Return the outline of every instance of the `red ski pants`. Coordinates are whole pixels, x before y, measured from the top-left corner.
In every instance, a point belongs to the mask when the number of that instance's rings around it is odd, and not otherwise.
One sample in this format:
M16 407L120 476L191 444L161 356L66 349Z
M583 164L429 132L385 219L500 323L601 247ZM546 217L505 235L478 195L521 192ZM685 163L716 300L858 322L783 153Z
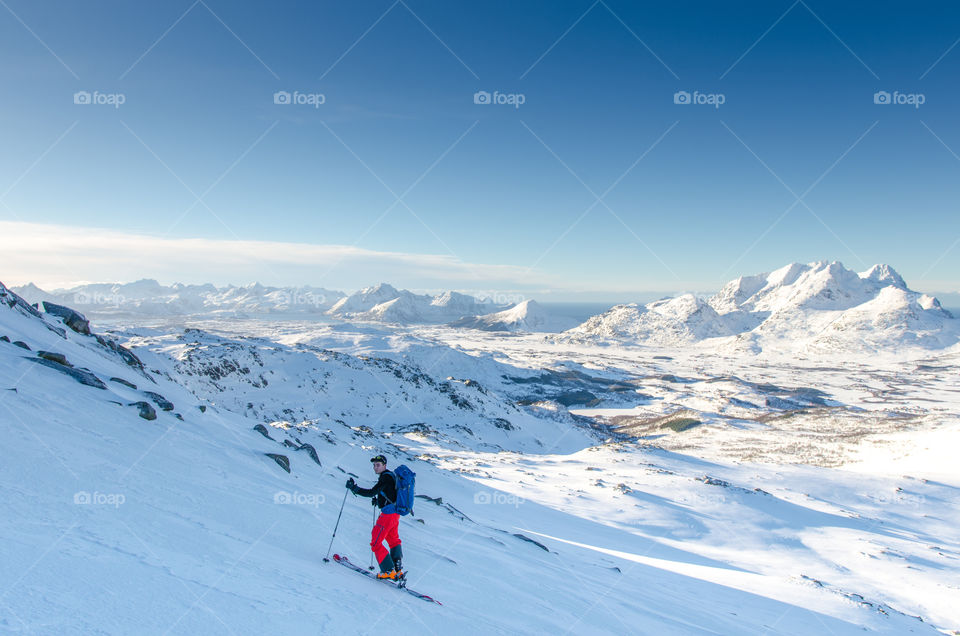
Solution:
M382 562L389 552L383 545L384 539L391 548L402 544L398 533L398 529L400 514L381 513L372 530L371 537L371 548L375 555L378 563Z

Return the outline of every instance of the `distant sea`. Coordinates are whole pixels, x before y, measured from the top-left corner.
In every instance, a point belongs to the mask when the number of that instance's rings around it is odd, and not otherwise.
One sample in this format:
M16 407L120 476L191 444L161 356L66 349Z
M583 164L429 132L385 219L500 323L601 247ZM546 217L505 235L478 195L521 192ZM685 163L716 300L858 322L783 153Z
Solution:
M583 322L591 317L604 312L612 307L617 303L575 302L538 302L543 308L552 313L562 316L571 318Z

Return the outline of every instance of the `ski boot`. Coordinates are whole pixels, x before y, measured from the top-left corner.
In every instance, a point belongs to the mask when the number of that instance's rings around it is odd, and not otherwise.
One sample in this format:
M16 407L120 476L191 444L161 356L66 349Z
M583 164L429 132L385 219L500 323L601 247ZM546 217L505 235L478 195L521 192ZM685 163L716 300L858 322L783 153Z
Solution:
M388 554L379 564L381 571L376 574L377 579L384 580L391 580L396 581L397 579L398 573L395 567L393 558Z
M393 560L396 574L395 580L397 581L398 587L405 587L406 583L405 573L402 568L402 549L400 544L391 548L390 552L390 556Z

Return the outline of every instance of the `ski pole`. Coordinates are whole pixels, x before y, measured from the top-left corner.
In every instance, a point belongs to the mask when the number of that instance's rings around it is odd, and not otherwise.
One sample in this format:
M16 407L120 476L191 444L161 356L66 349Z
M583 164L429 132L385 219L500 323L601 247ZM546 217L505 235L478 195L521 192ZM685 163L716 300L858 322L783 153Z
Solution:
M332 544L334 540L344 506L347 494L346 490L344 496L335 526L328 549L327 556L322 560L325 562L329 562L330 551L332 548Z
M370 563L369 570L374 570L374 554L371 550ZM376 505L373 508L373 525L376 525L377 509Z

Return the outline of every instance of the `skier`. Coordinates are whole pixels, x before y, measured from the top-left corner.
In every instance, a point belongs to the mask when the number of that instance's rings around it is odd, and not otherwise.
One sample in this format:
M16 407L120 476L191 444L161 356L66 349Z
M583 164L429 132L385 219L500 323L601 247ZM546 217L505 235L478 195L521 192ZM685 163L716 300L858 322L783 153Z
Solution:
M398 532L400 514L396 511L397 489L397 478L392 471L387 470L387 459L381 454L370 459L374 471L378 476L378 482L370 489L359 487L352 477L346 482L346 488L356 495L373 498L373 505L378 506L381 512L372 530L371 539L371 549L375 555L381 570L376 578L398 580L404 575L401 568L402 554L401 542ZM389 546L389 551L382 545L385 540Z

